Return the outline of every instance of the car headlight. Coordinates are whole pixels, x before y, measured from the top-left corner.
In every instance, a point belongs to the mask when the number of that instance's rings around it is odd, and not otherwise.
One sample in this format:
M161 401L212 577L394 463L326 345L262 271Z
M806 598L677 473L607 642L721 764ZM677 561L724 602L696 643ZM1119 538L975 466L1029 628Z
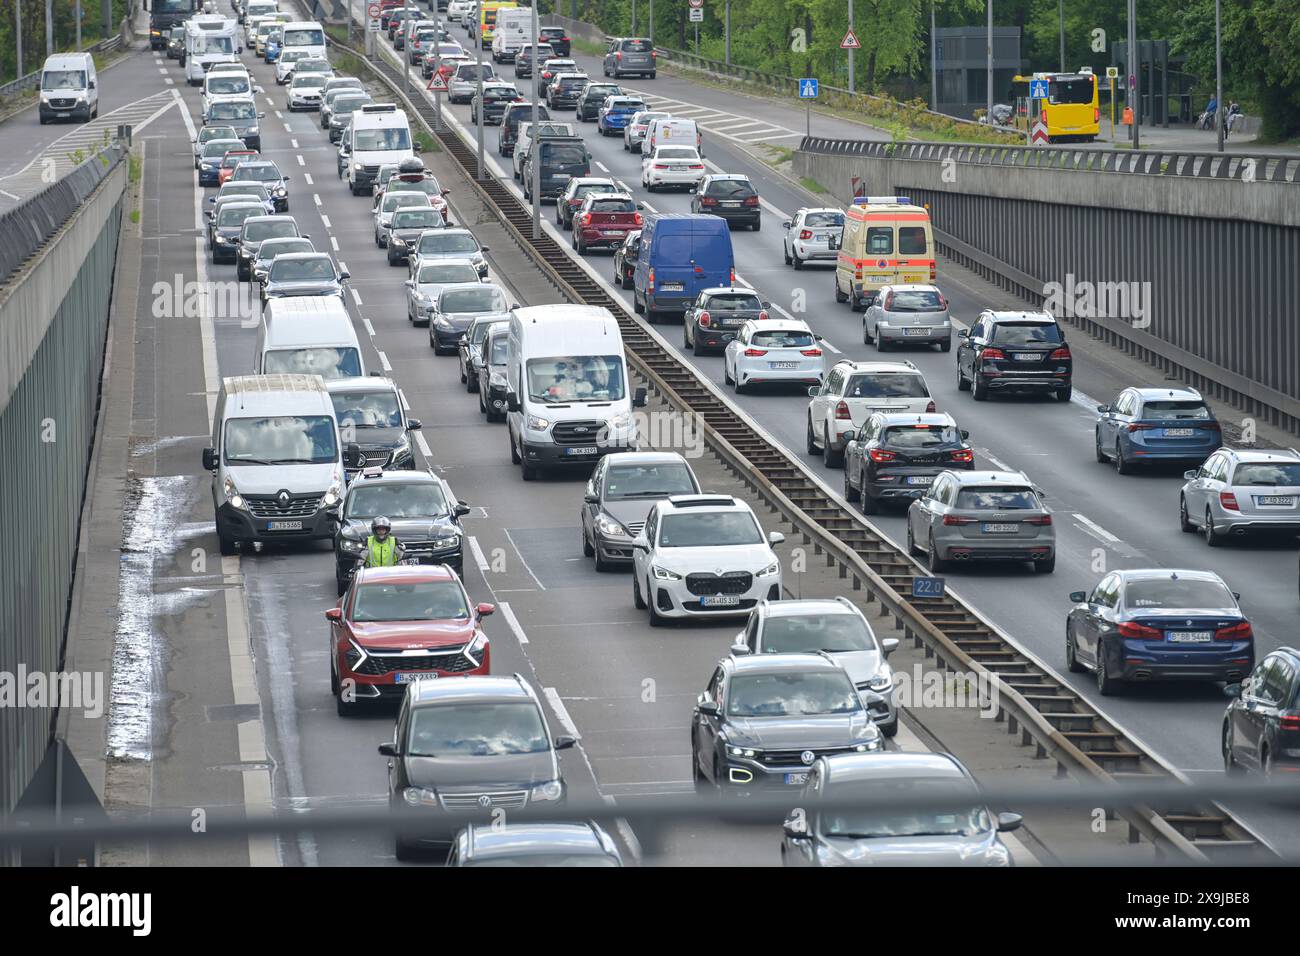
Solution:
M854 748L855 752L872 752L880 750L882 746L882 737L880 732L874 724L869 724L866 736L855 743Z
M214 237L215 242L219 244L227 244L232 241L225 236L218 233Z
M765 568L756 573L758 577L770 576L778 573L780 569L779 561L774 561Z
M232 507L241 510L245 509L246 503L242 496L238 492L232 478L228 477L224 480L223 491L227 501Z
M325 507L333 507L338 504L341 499L340 494L340 489L338 485L334 483L323 497L322 502Z
M624 413L613 417L608 424L614 429L620 429L625 428L632 424L632 417L630 413Z
M559 780L551 780L536 785L531 788L530 795L531 800L535 802L553 802L561 799L564 792L563 782Z
M259 135L260 131L258 126L254 126L247 128L246 135Z
M456 547L460 541L460 536L457 534L452 534L432 539L431 546L434 550L441 550Z
M358 162L359 163L354 163L353 168L356 171L363 171L364 165Z
M360 552L365 546L365 542L358 538L344 537L340 537L340 547L344 550L350 552Z
M413 807L424 806L438 806L436 791L430 789L415 787L408 787L403 789L402 794L403 799L406 804Z
M407 241L398 236L394 235L390 237L390 244L396 247L398 246L405 247Z
M472 640L465 650L466 654L477 660L481 660L480 653L486 649L489 643L487 636L484 632L479 631Z
M654 578L658 580L671 581L678 581L682 579L682 575L662 567L654 566L652 570Z
M728 745L726 749L729 756L750 759L761 759L763 751L752 748L748 748L735 745Z
M499 372L490 372L489 379L489 386L494 387L505 388L508 383L504 374Z
M609 537L629 537L628 532L621 523L604 514L597 515L595 523L598 531L602 534Z
M441 329L451 329L453 326L449 319L444 314L438 313L434 319L434 324Z
M210 171L214 169L214 164L206 162L201 164L201 169L204 171Z
M892 671L889 667L885 667L867 682L868 689L876 692L887 691L892 689L894 682Z
M550 427L549 420L533 415L529 415L526 424L528 429L538 431L544 431Z
M283 197L287 195L287 188L282 185L276 187L272 193L277 197Z

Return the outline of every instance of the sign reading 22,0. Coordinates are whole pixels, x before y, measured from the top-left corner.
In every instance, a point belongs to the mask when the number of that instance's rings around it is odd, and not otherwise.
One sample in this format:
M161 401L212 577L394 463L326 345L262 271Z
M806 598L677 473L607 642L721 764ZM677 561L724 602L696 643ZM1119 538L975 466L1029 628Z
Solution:
M927 576L923 577L913 577L912 582L912 597L940 598L945 595L945 579L941 577Z

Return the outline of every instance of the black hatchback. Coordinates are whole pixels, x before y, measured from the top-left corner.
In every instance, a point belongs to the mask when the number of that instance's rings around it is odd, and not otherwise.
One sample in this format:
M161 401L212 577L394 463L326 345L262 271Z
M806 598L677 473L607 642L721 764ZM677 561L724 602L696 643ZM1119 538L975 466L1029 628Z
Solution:
M1052 316L1045 312L1008 312L984 311L969 331L960 331L957 352L958 390L971 391L975 401L985 401L991 391L1030 393L1051 393L1058 401L1068 402L1072 395L1072 355L1061 328Z
M761 214L759 196L747 176L732 174L706 175L692 192L691 212L716 215L726 220L729 224L747 226L756 231L761 227Z
M859 430L846 433L844 495L849 502L860 498L862 511L867 514L878 514L882 501L906 505L925 494L937 475L944 470L974 470L974 450L967 440L969 433L958 428L954 419L946 413L875 413Z
M569 56L571 52L571 40L564 27L553 27L541 26L540 31L540 36L543 43L549 43L556 56Z

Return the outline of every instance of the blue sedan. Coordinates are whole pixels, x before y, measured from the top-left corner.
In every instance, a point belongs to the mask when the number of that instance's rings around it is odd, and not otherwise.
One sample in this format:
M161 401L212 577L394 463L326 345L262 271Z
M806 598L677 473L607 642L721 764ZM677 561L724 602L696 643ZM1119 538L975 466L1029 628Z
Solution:
M615 135L622 131L628 124L635 113L647 108L641 100L629 97L609 97L600 109L597 116L597 129L601 136Z
M1221 426L1198 391L1191 388L1135 388L1124 389L1111 405L1098 406L1099 419L1095 429L1096 457L1099 462L1113 462L1119 474L1130 474L1138 464L1162 462L1173 462L1199 465L1222 445Z

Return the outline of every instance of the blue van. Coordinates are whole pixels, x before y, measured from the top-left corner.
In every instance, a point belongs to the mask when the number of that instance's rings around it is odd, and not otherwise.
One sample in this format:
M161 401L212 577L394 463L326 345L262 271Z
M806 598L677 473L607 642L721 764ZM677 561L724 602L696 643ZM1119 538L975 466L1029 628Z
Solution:
M634 308L637 313L644 313L653 324L663 313L682 314L693 304L701 289L734 284L734 259L729 227L725 219L707 214L668 214L650 213L645 217L634 275Z

